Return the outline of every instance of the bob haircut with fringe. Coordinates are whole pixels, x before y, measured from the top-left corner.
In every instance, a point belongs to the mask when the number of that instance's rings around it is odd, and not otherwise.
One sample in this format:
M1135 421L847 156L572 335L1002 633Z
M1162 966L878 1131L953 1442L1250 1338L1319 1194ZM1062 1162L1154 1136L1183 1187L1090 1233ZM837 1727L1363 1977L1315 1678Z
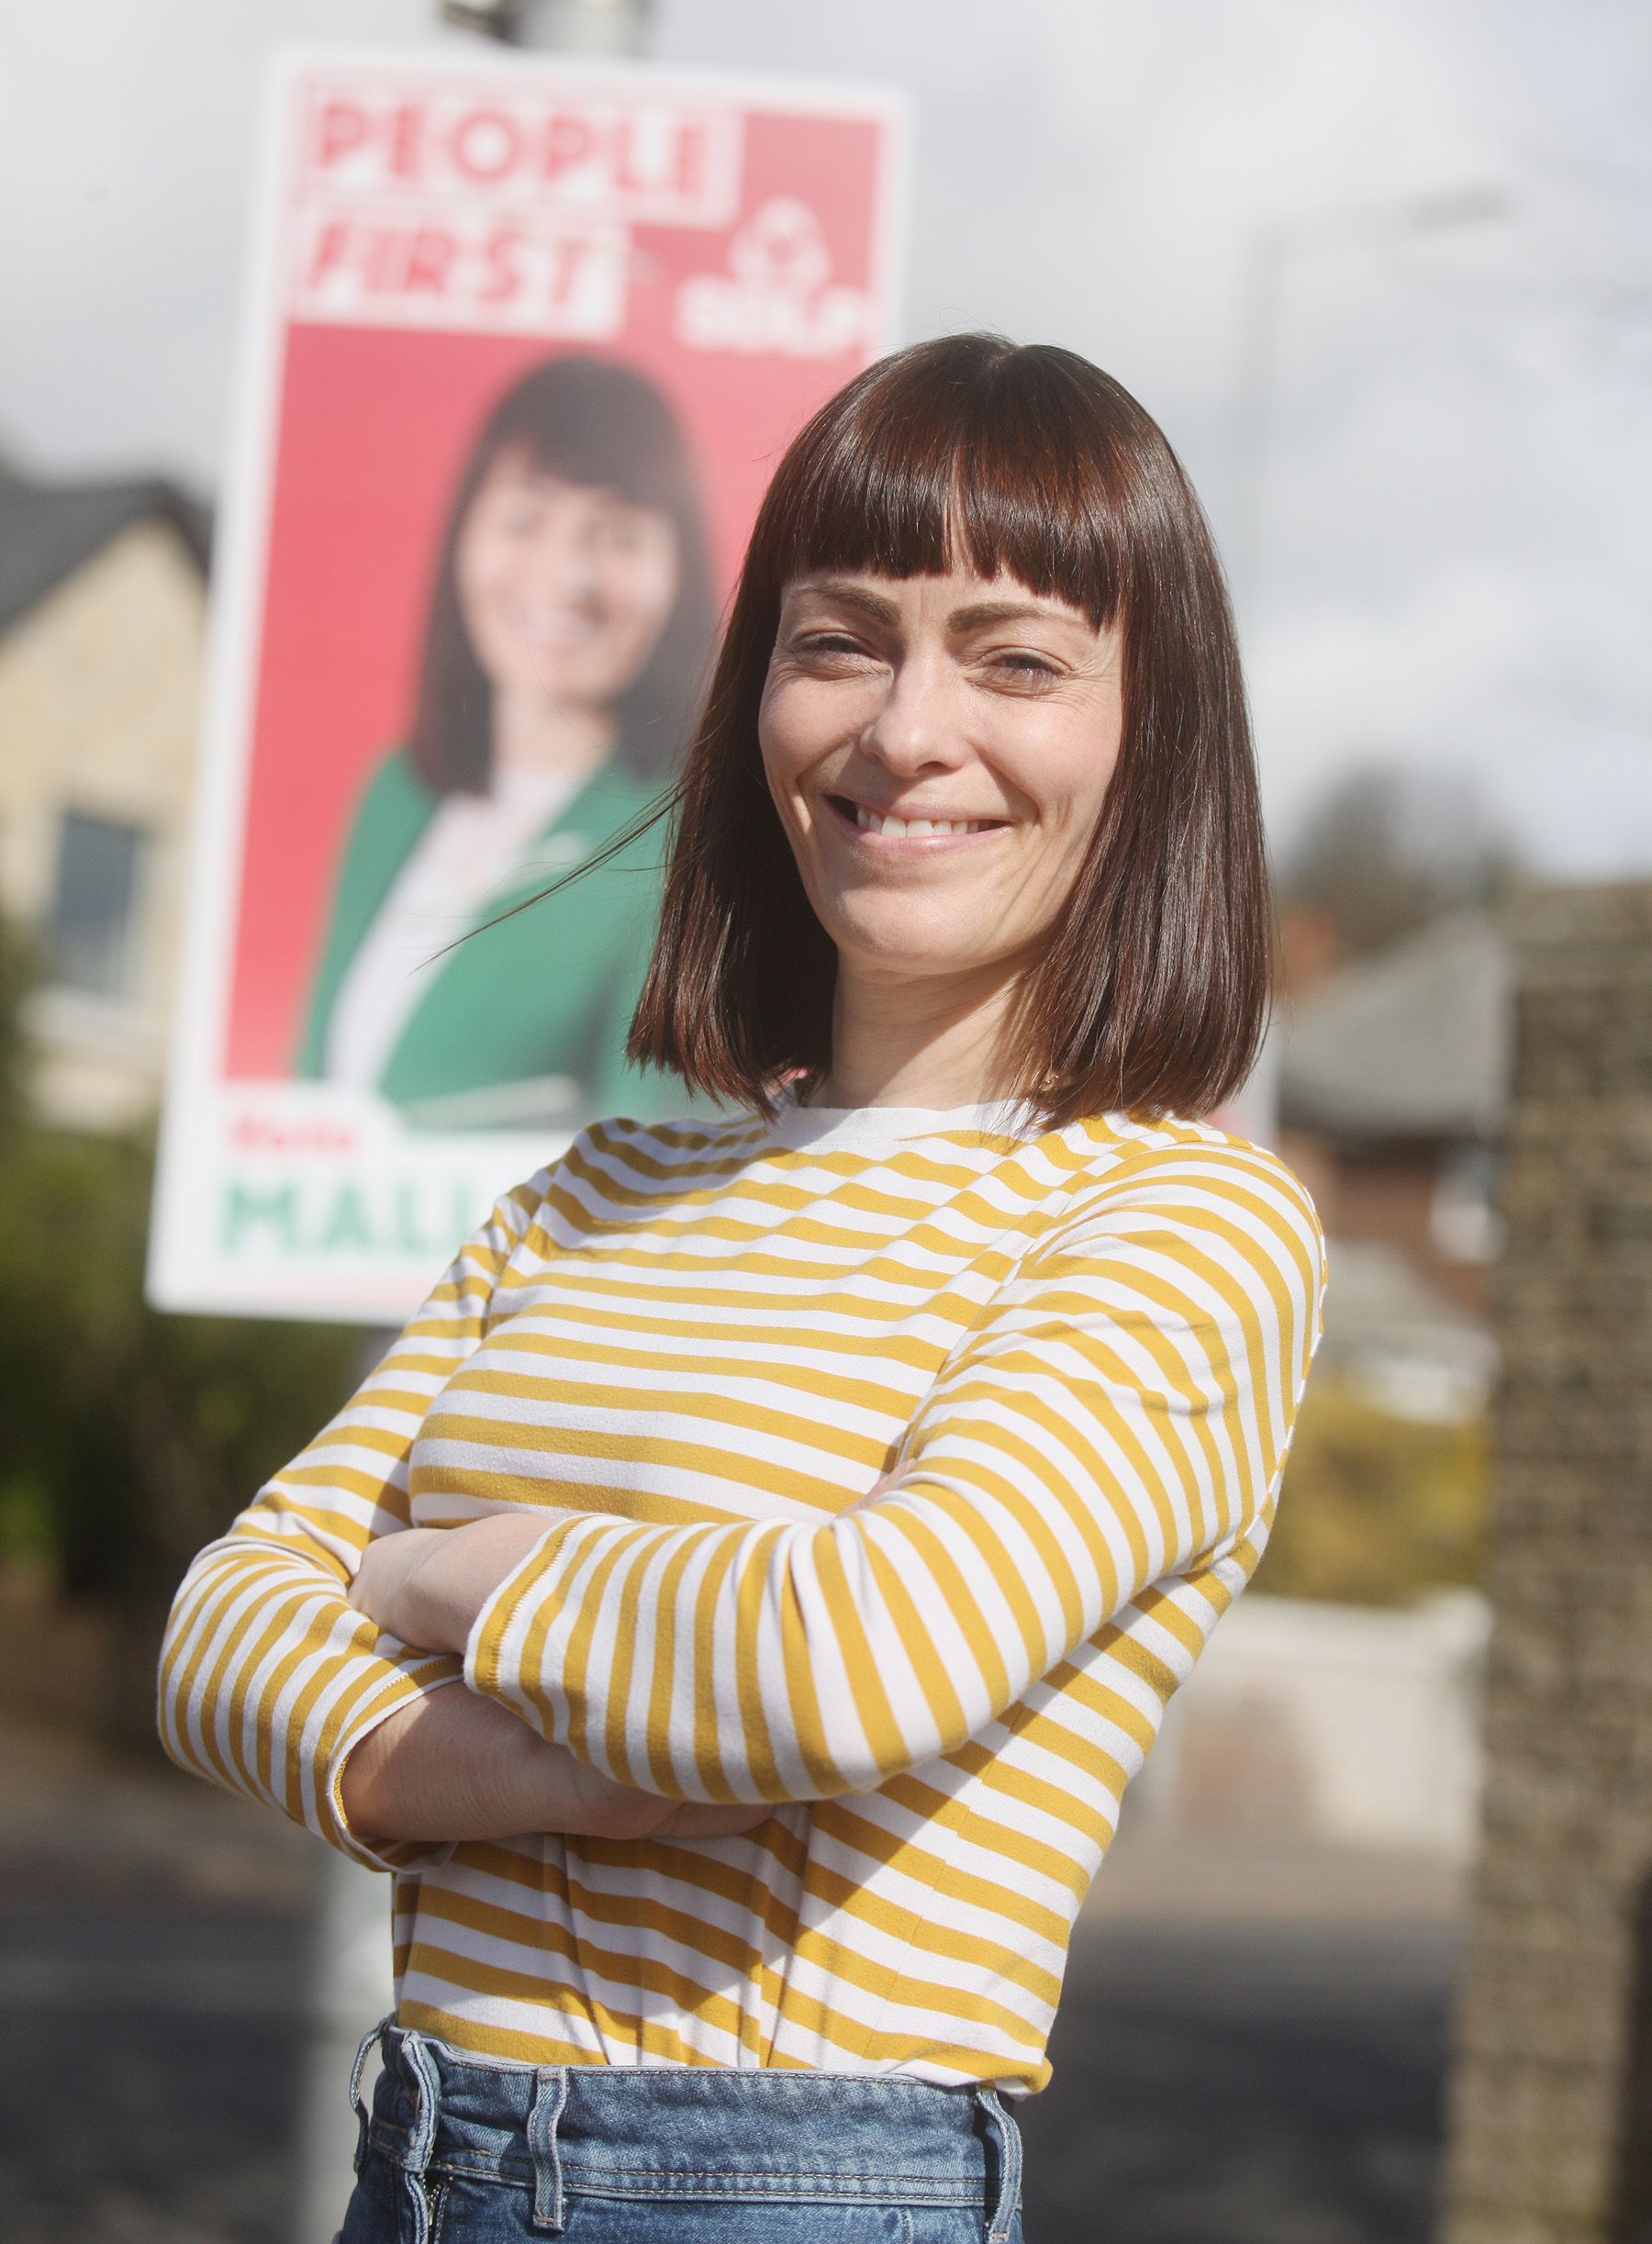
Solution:
M1105 1111L1198 1116L1233 1095L1254 1062L1267 1008L1270 946L1267 867L1249 725L1228 594L1206 519L1186 474L1158 426L1116 381L1069 351L965 333L914 346L877 362L822 406L787 449L759 510L703 714L671 798L675 820L656 943L628 1041L633 1060L675 1071L691 1089L770 1116L788 1077L818 1083L830 1066L835 951L808 899L761 765L757 715L787 586L825 569L905 578L964 566L1066 601L1122 635L1123 732L1118 764L1089 850L1041 959L1024 977L1008 1022L1005 1077L1051 1127Z

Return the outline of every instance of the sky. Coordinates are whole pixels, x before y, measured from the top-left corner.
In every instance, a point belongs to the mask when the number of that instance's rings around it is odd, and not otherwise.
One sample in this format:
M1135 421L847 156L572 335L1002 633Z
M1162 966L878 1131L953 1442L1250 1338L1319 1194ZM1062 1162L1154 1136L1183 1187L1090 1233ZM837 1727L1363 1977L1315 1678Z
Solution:
M915 148L901 340L977 326L1081 350L1130 386L1165 427L1205 497L1235 585L1276 848L1342 773L1379 762L1480 811L1539 874L1587 877L1652 873L1652 12L1628 0L657 0L649 52L664 62L901 86L913 103ZM278 43L470 43L435 29L435 0L88 0L61 8L0 4L0 454L31 475L161 471L212 493L229 419L251 130L262 58ZM1256 356L1257 276L1277 278Z

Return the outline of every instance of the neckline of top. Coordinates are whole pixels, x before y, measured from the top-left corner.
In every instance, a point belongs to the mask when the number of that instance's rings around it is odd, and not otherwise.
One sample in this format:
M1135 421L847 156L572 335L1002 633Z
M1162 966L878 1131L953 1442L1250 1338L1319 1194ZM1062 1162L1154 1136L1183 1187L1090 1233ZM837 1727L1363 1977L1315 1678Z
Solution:
M887 1150L905 1142L953 1132L971 1132L1025 1139L1038 1133L1041 1124L1022 1102L1008 1100L948 1108L881 1106L800 1108L791 1085L781 1093L769 1135L789 1148Z

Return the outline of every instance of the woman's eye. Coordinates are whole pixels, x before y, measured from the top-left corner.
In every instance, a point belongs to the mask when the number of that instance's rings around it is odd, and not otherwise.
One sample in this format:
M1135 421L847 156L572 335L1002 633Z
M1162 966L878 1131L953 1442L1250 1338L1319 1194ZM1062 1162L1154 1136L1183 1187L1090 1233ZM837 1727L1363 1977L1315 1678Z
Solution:
M597 541L609 552L627 553L635 551L642 543L643 532L641 522L624 518L614 518L599 526L597 532Z
M1029 650L1004 650L992 657L993 666L1017 679L1031 683L1055 679L1061 675L1060 666L1047 657Z
M807 635L797 642L798 652L809 654L834 656L855 656L864 651L857 641L848 634L833 632L814 632Z

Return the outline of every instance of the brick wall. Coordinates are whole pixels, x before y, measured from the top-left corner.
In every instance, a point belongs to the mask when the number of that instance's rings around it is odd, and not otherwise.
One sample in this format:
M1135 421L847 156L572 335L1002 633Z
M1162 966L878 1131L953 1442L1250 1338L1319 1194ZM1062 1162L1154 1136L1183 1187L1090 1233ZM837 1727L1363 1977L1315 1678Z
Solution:
M1441 2244L1644 2244L1652 2238L1646 2183L1648 2163L1646 1890L1652 1869L1652 885L1543 890L1523 899L1512 928L1519 955L1514 1094L1502 1198L1508 1234L1496 1294L1504 1366L1496 1412L1497 1491L1489 1591L1495 1613L1489 1667L1482 1848L1457 2016Z

